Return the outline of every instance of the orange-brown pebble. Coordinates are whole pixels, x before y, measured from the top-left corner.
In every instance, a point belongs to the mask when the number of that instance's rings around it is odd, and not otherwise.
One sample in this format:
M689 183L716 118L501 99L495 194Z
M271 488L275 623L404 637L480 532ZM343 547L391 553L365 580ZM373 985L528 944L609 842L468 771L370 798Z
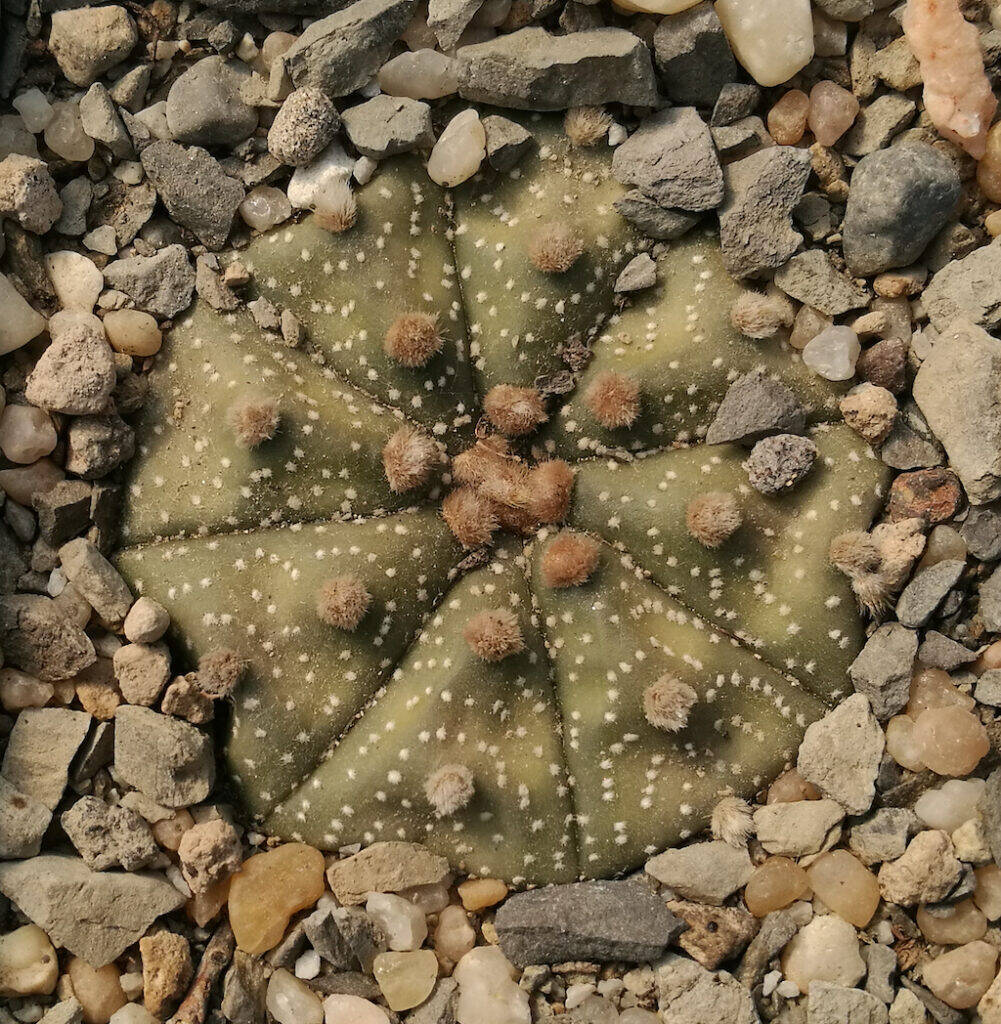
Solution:
M806 873L814 893L829 909L856 927L863 928L869 923L879 904L880 892L876 876L848 851L837 850L821 855L808 869Z
M956 1009L967 1009L975 1006L994 980L996 972L997 952L993 946L981 940L976 940L942 954L924 966L922 980L932 993L948 1005Z
M603 371L595 376L587 388L584 397L585 404L599 424L609 429L616 429L629 426L635 421L639 413L640 401L639 385L629 377L612 371Z
M988 133L986 143L986 153L977 166L977 182L987 198L996 203L1001 203L1001 125L995 125Z
M563 274L571 269L583 253L584 248L583 241L569 225L563 222L554 222L540 229L531 242L529 248L530 259L537 269L548 274Z
M476 656L487 662L498 662L525 649L519 622L516 614L507 608L484 609L473 615L467 622L462 633L469 647Z
M941 945L959 945L982 938L986 934L987 920L985 915L976 905L973 899L966 899L942 911L930 912L925 905L919 906L916 915L916 921L923 935L929 942Z
M530 471L527 482L528 497L528 509L532 517L537 523L550 524L562 522L566 518L574 482L574 474L569 465L561 460L555 459L539 463Z
M974 869L976 886L973 897L975 904L986 916L991 921L1001 918L1001 869L997 864L991 863Z
M795 769L791 769L777 778L768 789L766 802L769 804L778 803L795 802L803 800L819 800L822 794L817 787L803 778Z
M1001 641L995 641L986 648L970 666L971 671L979 676L986 671L1001 668Z
M808 895L810 891L810 883L806 872L789 858L781 856L771 856L755 869L744 890L744 899L748 909L755 917L762 918L773 911L783 908Z
M508 887L502 880L493 878L474 878L461 883L457 888L458 893L464 908L468 911L474 912L486 909L499 903L508 895Z
M986 729L978 717L971 712L959 707L953 706L928 709L919 715L914 726L914 737L920 748L921 758L925 765L937 774L952 777L961 777L970 774L991 748Z
M323 583L317 595L316 602L317 616L326 624L349 632L355 630L368 611L372 598L366 587L356 576L349 574L329 579Z
M785 93L767 113L767 128L773 139L780 145L795 145L801 140L806 130L810 106L810 99L802 90L792 89Z
M437 316L424 312L413 312L399 315L390 326L385 337L384 350L391 359L407 368L419 368L425 366L443 347L444 339L439 330Z
M492 503L480 496L472 487L464 486L451 491L444 499L442 505L442 514L451 531L464 547L472 549L487 544L500 525Z
M179 847L181 838L186 831L194 826L194 818L185 808L177 811L168 818L155 823L151 827L154 838L161 847L175 853Z
M199 927L204 927L216 917L228 900L231 879L228 877L211 885L203 892L194 894L185 905L187 916Z
M82 1007L84 1024L107 1024L113 1014L128 1002L121 985L119 969L112 963L96 969L84 960L75 956L68 962L67 971L74 994Z
M291 843L248 858L237 873L232 876L228 900L229 918L239 948L252 955L260 954L274 947L283 937L292 914L313 905L324 892L324 858L321 852L302 843Z
M919 667L912 676L909 700L904 713L915 719L926 709L954 706L970 710L976 705L973 698L959 691L948 674L941 669Z
M564 531L555 538L546 549L541 566L543 578L546 585L553 588L564 588L581 585L589 579L597 566L600 554L600 545L588 535L570 531Z
M530 433L547 420L547 414L542 396L537 388L500 384L491 388L484 398L484 411L493 425L504 434L510 436L521 436Z

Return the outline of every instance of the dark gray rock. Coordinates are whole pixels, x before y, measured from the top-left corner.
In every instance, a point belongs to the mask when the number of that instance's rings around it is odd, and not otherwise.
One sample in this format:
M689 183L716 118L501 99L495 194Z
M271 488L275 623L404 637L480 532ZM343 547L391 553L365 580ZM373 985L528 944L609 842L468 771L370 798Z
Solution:
M1001 512L996 508L979 507L970 509L966 519L960 528L960 532L972 556L982 561L993 561L1001 558Z
M919 648L917 656L919 661L925 666L937 668L947 671L952 671L976 659L977 655L975 651L971 651L961 644L934 630L927 630Z
M922 296L924 306L933 327L941 332L948 331L958 319L969 321L992 332L1001 325L1001 238L988 245L978 248L963 258L951 262L933 276Z
M374 958L388 949L388 940L381 926L360 907L354 906L336 907L332 912L335 923L342 937L350 948L363 972L371 972Z
M485 42L460 48L457 54L461 96L469 100L522 109L557 110L575 106L592 106L615 102L641 106L655 106L659 100L650 52L638 37L621 28L604 28L558 36L538 27L529 27Z
M679 210L673 210L662 206L639 189L634 189L617 199L613 205L617 212L632 223L643 233L652 238L660 240L673 240L682 236L697 224L699 220L698 215Z
M128 871L135 871L148 866L160 852L147 822L137 813L129 808L109 805L94 796L84 796L60 816L60 823L79 854L91 869L97 871L119 866Z
M961 186L956 165L945 155L930 145L915 142L898 145L869 155L860 161L852 176L843 229L845 257L852 272L859 275L871 275L914 263L945 223L959 199Z
M767 914L761 923L759 931L751 941L741 960L735 975L740 982L751 989L755 988L768 969L769 962L779 953L798 931L799 927L794 914L787 910L779 910Z
M223 1016L233 1024L266 1024L268 1018L266 1010L266 994L268 969L263 959L249 955L237 949L223 981L221 1008Z
M434 32L442 51L452 50L471 20L483 4L483 0L429 0L427 22L429 29Z
M802 241L802 236L792 228L792 214L801 199L811 168L810 153L794 147L778 146L761 150L724 168L725 198L719 212L721 245L726 269L734 277L753 277L786 264Z
M749 155L772 143L763 141L768 138L765 124L757 115L742 119L731 125L710 127L710 130L714 143L721 158L735 159Z
M908 701L914 660L918 649L918 637L916 632L897 623L884 623L870 636L862 650L849 668L849 674L856 692L863 693L868 697L874 713L880 721L885 721L902 710Z
M89 179L81 176L72 179L60 189L59 195L63 205L62 213L54 228L58 233L70 236L81 236L87 229L86 215L93 198L93 186Z
M333 907L321 907L304 919L303 924L304 932L310 944L322 958L338 970L353 970L358 968L358 961L351 947L342 935L333 914Z
M272 155L283 163L293 166L306 166L328 145L341 125L341 118L331 100L319 89L307 87L295 90L286 98L276 116L268 133L268 146Z
M816 445L808 438L791 434L779 434L761 439L755 444L745 464L750 484L761 494L775 494L795 487L812 469L818 453Z
M172 137L180 143L209 146L233 146L252 135L258 124L257 110L243 100L242 90L250 80L251 72L242 62L226 60L223 56L208 56L197 62L174 81L167 96L166 119Z
M499 115L487 115L480 119L486 135L486 144L487 160L494 169L503 172L514 167L533 145L534 139L531 133L518 123Z
M138 308L161 318L172 318L190 305L195 283L195 271L190 265L185 247L179 244L171 244L151 256L138 256L112 262L104 270L106 285L123 292L130 297Z
M500 907L495 919L498 940L504 955L516 965L550 964L579 959L583 960L641 962L658 959L684 926L649 888L634 880L560 885L513 895Z
M285 64L296 87L314 86L332 98L346 95L363 86L388 57L393 44L411 21L416 5L415 0L357 0L352 4L341 5L344 9L312 23L284 55Z
M95 662L96 655L92 642L84 631L64 617L56 606L49 598L36 595L18 594L6 596L0 602L0 625L3 653L6 664L20 669L45 681L54 682L73 677Z
M50 808L40 800L21 791L0 774L0 860L15 860L34 856L39 853L43 836L48 828L52 815Z
M304 928L304 923L301 919L293 924L280 942L266 954L266 961L274 968L283 968L291 970L297 960L310 946Z
M849 22L859 22L875 11L875 0L817 0L817 6L827 15L835 20Z
M432 993L424 1003L405 1017L406 1024L455 1024L456 1019L455 1012L458 990L458 985L452 978L440 978L435 985Z
M662 206L700 212L716 208L724 198L723 171L708 128L693 106L659 111L642 121L637 131L615 149L612 164L612 175L622 183L635 185Z
M945 465L945 453L936 440L919 408L911 401L906 401L901 407L890 433L880 449L880 457L886 465L899 470L911 470Z
M667 96L676 104L707 108L716 104L722 89L737 78L737 66L722 26L711 3L705 0L688 10L662 18L654 35L654 52L656 65Z
M92 485L80 480L64 480L47 491L36 493L33 497L33 506L37 514L39 535L52 547L57 547L83 532L90 524L90 513L92 497Z
M67 444L65 468L86 480L97 480L132 458L135 450L135 431L116 413L109 414L73 417L67 430L66 439Z
M78 794L100 768L104 768L112 762L114 746L114 726L112 721L95 721L92 724L89 732L72 763L69 776L69 784Z
M801 434L805 428L806 412L793 393L784 385L768 377L761 371L754 371L739 378L730 385L707 432L706 443L711 444L738 442L755 442L770 434Z
M729 126L754 114L761 99L761 90L756 84L731 82L723 86L714 107L710 122L712 126Z
M795 256L776 272L774 279L776 285L793 298L832 317L869 304L869 293L835 267L829 254L819 249L811 249Z
M890 807L877 810L865 819L852 827L849 836L848 845L852 852L867 866L898 859L905 852L909 838L924 826L913 811L907 808Z
M989 578L979 584L979 615L986 629L993 632L1001 631L1001 568L997 568Z
M945 598L950 589L957 583L965 567L965 562L961 560L946 560L918 572L907 585L897 601L896 612L898 620L906 626L916 627L925 625Z
M116 241L119 247L128 245L150 219L156 206L157 194L152 185L146 181L134 186L127 185L111 176L105 183L107 190L91 204L87 220L91 227L107 224L115 229Z
M349 139L362 154L377 160L400 153L432 147L435 141L428 104L418 100L381 94L359 105L346 109L343 113L344 126Z
M861 110L853 125L841 139L840 148L849 155L861 157L875 152L890 144L893 138L905 129L915 117L916 104L901 93L889 92L879 97Z

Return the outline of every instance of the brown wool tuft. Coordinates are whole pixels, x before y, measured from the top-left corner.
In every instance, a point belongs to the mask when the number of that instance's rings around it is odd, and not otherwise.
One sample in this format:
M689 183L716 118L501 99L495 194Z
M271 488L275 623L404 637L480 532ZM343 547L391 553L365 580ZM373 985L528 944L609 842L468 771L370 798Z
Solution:
M199 690L207 696L216 699L228 696L233 692L244 670L245 663L235 651L223 647L209 652L198 660L197 685Z
M878 545L869 534L863 531L852 531L838 535L832 540L829 550L829 559L832 565L850 578L854 579L878 572L882 561L881 553Z
M357 221L357 204L353 193L347 182L341 179L337 179L325 187L317 197L314 206L315 219L320 226L331 233L342 233L352 228Z
M471 617L466 624L463 634L469 647L477 657L489 662L498 662L523 650L524 644L518 619L515 613L505 608L480 611Z
M587 535L570 531L563 531L548 546L543 557L541 566L544 583L551 588L566 588L581 585L589 579L597 566L600 555L600 545Z
M505 435L512 436L522 436L531 432L547 420L545 405L539 391L533 387L523 387L501 384L490 389L484 400L484 409L492 424Z
M613 119L604 108L592 106L569 107L564 118L564 132L574 147L590 147L601 141L607 134Z
M530 244L529 253L531 261L541 271L551 274L561 274L570 270L583 253L583 241L566 223L556 222L541 228Z
M408 368L419 368L425 366L441 349L445 341L439 330L436 315L422 312L413 312L399 315L390 326L385 337L384 349L389 357L399 364Z
M253 448L272 438L276 433L280 420L279 405L277 399L266 397L248 397L238 401L229 409L228 418L238 444L245 448Z
M719 547L739 529L743 521L742 513L736 499L732 494L724 492L711 492L694 497L687 507L686 523L689 534L697 541L705 547L714 549Z
M531 470L528 480L529 510L536 523L549 524L562 522L567 514L575 477L572 470L566 462L554 459L540 463Z
M382 455L384 470L391 489L396 494L422 487L427 482L439 457L438 445L426 432L408 425L398 429L388 440L383 448Z
M316 608L318 617L326 624L347 631L354 631L367 613L371 603L371 595L361 581L355 575L344 575L332 578L323 583L317 596Z
M612 371L605 371L598 374L589 385L584 396L585 403L597 421L606 428L615 429L630 426L634 423L639 413L640 403L639 385L629 377Z
M437 769L425 780L425 796L439 817L449 817L468 806L475 793L473 774L466 765L450 764Z
M445 498L442 504L442 512L445 520L453 534L464 547L471 549L487 544L500 525L493 504L478 494L471 487L463 486L452 491Z
M746 847L748 839L754 832L752 811L747 801L733 795L722 798L716 805L711 816L711 833L713 838L738 848Z
M509 444L505 438L494 435L477 441L473 446L458 454L452 461L452 474L456 482L476 487L484 483L486 479L505 472L509 466L519 465L517 458L511 453Z
M643 706L644 714L648 722L657 729L674 733L679 732L687 725L691 710L698 700L697 692L672 673L666 673L645 689L643 696Z

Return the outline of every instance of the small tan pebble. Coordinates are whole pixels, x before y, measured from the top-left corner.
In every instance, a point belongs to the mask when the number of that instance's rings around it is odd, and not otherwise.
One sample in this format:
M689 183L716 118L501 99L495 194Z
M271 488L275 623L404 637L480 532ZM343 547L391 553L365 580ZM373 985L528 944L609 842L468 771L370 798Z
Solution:
M113 666L116 680L123 696L128 703L146 706L151 706L156 702L170 678L170 654L165 644L132 643L123 646L116 651L113 658Z
M470 923L465 908L452 904L441 911L433 936L433 943L436 953L445 960L455 963L475 945L476 932Z
M28 924L0 937L0 997L12 997L32 995L48 995L55 990L59 974L58 961L55 950L45 932L35 924Z
M761 918L774 911L785 907L808 894L810 890L809 881L805 871L790 858L782 856L771 856L755 868L745 888L744 899L748 909L755 917Z
M879 275L874 279L873 286L877 295L884 298L913 297L921 292L928 277L928 270L922 267L912 267L899 270L892 270Z
M992 922L1001 916L1001 868L992 863L975 869L976 887L973 897L975 903Z
M503 900L508 895L508 887L502 880L490 878L480 878L466 880L458 886L457 890L464 908L469 911L478 911L494 906Z
M139 943L143 972L143 999L146 1009L156 1017L165 1019L184 995L192 975L192 962L188 941L182 935L165 930L142 938Z
M970 897L943 909L937 909L933 914L924 906L919 906L916 913L916 921L927 942L941 945L958 945L977 940L984 937L987 927L987 918Z
M874 445L878 445L888 436L894 425L898 411L896 399L891 392L884 388L868 383L863 383L853 388L840 400L839 407L847 425L867 441Z
M217 883L200 893L194 893L187 903L185 908L188 916L198 927L204 927L216 918L228 900L230 880L227 878Z
M124 621L124 632L127 640L133 643L151 644L161 639L170 624L169 614L160 603L149 597L143 596L138 599L130 610Z
M15 669L5 668L0 671L0 706L9 713L16 713L25 708L45 706L53 697L55 692L55 686Z
M84 1024L107 1024L112 1014L126 1004L127 1000L120 984L118 967L111 963L96 970L80 957L73 957L69 962L67 969L74 994L83 1009Z
M202 725L212 720L214 716L214 708L212 700L201 691L198 685L198 672L176 677L164 693L161 705L162 713L185 719L194 725Z
M768 789L766 801L769 804L773 803L792 802L803 800L820 800L822 795L818 788L803 778L795 769L791 769L777 778Z
M115 712L122 702L122 695L116 682L112 660L108 658L98 658L94 663L74 677L74 681L76 695L84 709L100 721L109 721L114 718Z
M828 908L858 928L866 928L876 911L880 900L880 893L876 876L847 850L834 850L819 857L807 870L807 876L814 893Z
M242 859L241 845L237 833L229 823L221 819L213 819L193 826L181 836L177 849L183 877L193 893L202 893L239 869Z
M151 824L154 837L159 845L167 850L177 852L184 833L194 826L194 819L187 810L181 809L168 817Z
M811 307L803 305L797 313L789 339L790 346L798 350L802 350L814 338L833 324L832 320Z
M802 138L806 130L810 106L810 98L799 89L788 90L772 107L767 114L767 125L769 133L779 145L796 145Z
M997 210L987 215L984 220L984 226L988 233L994 238L1001 234L1001 210Z
M946 897L962 874L962 866L956 857L948 834L939 830L927 830L919 833L911 840L902 856L891 862L884 863L877 874L883 900L905 906L940 901Z
M109 343L116 352L138 357L147 357L153 355L160 350L162 343L162 334L154 317L147 313L137 310L122 309L109 312L104 319L104 328Z
M983 941L977 940L958 947L925 964L922 976L924 982L934 995L950 1006L957 1009L967 1009L976 1005L991 985L996 975L997 951L993 946Z

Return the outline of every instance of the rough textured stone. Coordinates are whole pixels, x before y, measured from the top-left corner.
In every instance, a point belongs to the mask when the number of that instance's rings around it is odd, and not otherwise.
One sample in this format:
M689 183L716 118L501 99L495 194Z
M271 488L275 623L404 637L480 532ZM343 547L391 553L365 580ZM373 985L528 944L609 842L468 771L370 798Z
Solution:
M1001 768L993 772L987 777L985 789L981 795L978 807L991 852L996 862L1001 863Z
M711 972L689 959L670 953L656 968L658 1003L663 1019L681 1024L707 1024L725 1021L729 1024L758 1024L759 1018L755 1010L750 991L725 972Z
M839 315L868 304L869 298L867 292L837 270L828 254L820 249L811 249L794 257L775 274L775 283L787 294L801 302L831 317Z
M86 87L108 70L126 58L138 41L138 33L134 22L125 9L117 6L87 7L82 10L58 10L53 14L48 46L63 73L74 85Z
M40 1024L83 1024L83 1009L80 1003L74 997L70 997L61 1001L50 1008L41 1019Z
M938 150L924 143L907 143L871 154L861 160L853 173L843 228L845 257L852 272L859 275L871 275L914 263L943 226L957 203L960 193L959 175L954 162Z
M891 487L887 509L890 519L895 522L907 518L919 517L925 519L928 524L933 525L947 521L958 513L965 503L965 494L955 473L947 469L933 468L902 473L895 478Z
M617 277L614 287L615 293L629 293L646 289L656 284L657 278L657 264L648 253L640 253L629 261Z
M958 581L965 567L965 562L961 560L945 560L917 573L904 589L897 602L896 611L898 620L906 626L916 627L925 625L945 598L949 591Z
M897 623L884 623L870 636L863 649L849 668L849 674L856 692L864 694L868 698L874 714L880 721L884 721L901 711L908 701L913 664L918 648L917 633Z
M738 849L720 841L710 841L668 850L652 858L646 865L646 872L684 898L719 906L734 892L745 884L754 870L746 849Z
M790 390L782 384L765 376L762 371L748 373L730 385L707 432L706 441L709 445L734 442L754 442L769 434L801 434L805 428L806 412Z
M270 152L279 160L292 166L306 166L330 143L341 124L341 118L331 100L320 90L313 88L296 89L285 99L268 133L268 144Z
M715 103L710 121L711 126L725 126L732 125L754 114L761 100L761 89L754 83L731 82L723 86Z
M863 947L862 954L867 966L866 991L872 996L886 1004L892 1003L895 992L895 986L893 980L898 964L896 955L893 949L880 943L875 943Z
M906 906L940 901L948 895L962 876L962 865L955 855L953 846L947 833L939 830L926 830L915 835L902 856L891 862L885 862L879 870L878 881L884 900Z
M84 796L60 816L60 823L79 854L91 869L97 871L119 866L128 871L134 871L147 866L157 857L159 850L147 823L138 813L125 807L109 805L94 796Z
M963 258L949 263L936 273L923 293L923 304L933 326L940 332L950 331L956 320L965 320L991 331L1001 326L1001 238L991 244L977 249Z
M234 1024L267 1024L266 995L268 968L262 958L251 956L238 949L224 978L222 993L221 1008L224 1017Z
M844 809L835 800L802 800L791 802L777 802L757 808L754 813L754 822L757 838L767 852L776 855L797 857L815 854L827 846L830 832L844 818Z
M60 412L70 415L83 415L101 412L106 409L116 381L113 354L107 342L94 331L83 325L76 324L58 334L38 360L28 377L25 388L25 398L32 404L49 411Z
M641 106L657 106L658 94L649 50L634 34L618 28L605 28L556 36L539 27L529 27L485 42L460 48L457 55L461 97L469 100L522 109L556 110L574 106L592 106L615 102Z
M458 984L453 979L443 977L438 980L432 993L422 1005L410 1013L406 1019L407 1024L455 1024L455 1009L458 990Z
M23 861L0 864L0 890L49 935L54 945L64 948L96 968L111 962L141 937L156 918L177 909L184 901L183 895L160 874L147 873L92 872L81 859L63 855L44 855Z
M714 970L738 956L745 948L758 931L758 922L750 913L741 907L713 907L689 901L672 900L666 905L688 927L675 938L675 943L708 970Z
M452 50L476 13L482 5L483 0L429 0L427 21L428 27L435 35L442 51Z
M62 796L67 782L70 764L88 732L91 720L88 713L60 708L30 708L20 713L11 732L0 773L12 785L26 795L40 802L51 811L55 808Z
M249 137L257 127L258 117L255 108L244 101L241 90L249 83L250 72L244 63L219 56L210 56L198 61L175 80L168 93L165 113L171 135L178 142L197 145L232 146Z
M119 160L124 160L133 156L133 143L108 91L102 84L95 82L80 100L80 117L83 128L87 135L108 148L113 157Z
M499 909L494 922L501 948L507 958L516 965L560 963L575 959L636 962L655 960L663 954L668 944L684 927L657 896L640 882L629 880L558 885L513 895Z
M799 924L794 913L788 910L780 910L768 914L762 921L758 932L747 948L736 973L738 980L749 988L754 988L764 975L771 960L779 953L798 931Z
M358 963L351 947L341 933L334 916L332 907L322 905L303 920L303 931L311 946L315 949L322 959L338 970L350 970L358 968Z
M426 103L409 98L380 95L343 112L344 127L349 138L359 152L374 159L379 159L415 149L429 148L435 141L431 123L430 106Z
M976 652L970 650L961 644L934 630L928 630L925 634L917 653L918 660L924 665L949 671L953 671L963 665L973 661L977 657Z
M74 417L66 432L66 458L64 463L66 470L88 480L100 479L119 466L131 459L135 451L135 432L116 412L106 414Z
M186 250L182 245L173 244L148 257L138 256L112 262L104 270L106 285L127 294L139 309L162 318L174 317L190 305L195 283L195 272L189 263Z
M0 160L0 214L14 218L25 230L44 235L59 219L63 212L63 204L47 166L43 161L19 154L13 153Z
M105 621L110 624L119 624L123 622L133 602L131 591L121 575L90 540L77 538L62 546L59 553L62 568L67 578Z
M821 981L811 983L807 1005L807 1024L888 1024L887 1006L870 993Z
M713 108L725 86L737 78L737 66L721 24L711 3L703 1L688 9L661 19L653 40L656 66L668 97L676 104Z
M617 199L613 205L617 212L636 226L642 233L659 240L672 240L682 236L698 223L698 215L683 211L670 209L662 206L639 189L634 189Z
M332 863L326 872L328 884L340 903L346 906L363 904L370 892L397 892L414 886L440 883L449 873L448 862L442 857L432 853L423 846L404 842L377 842L351 857Z
M972 504L983 504L1001 497L1001 343L981 328L969 323L955 323L938 338L917 373L913 389L914 397L929 425L948 453L951 466L959 476ZM962 408L964 415L956 416L957 408Z
M905 852L909 838L922 826L914 811L906 808L881 808L852 828L849 835L849 848L867 866L897 859Z
M3 653L7 663L45 681L52 682L70 678L95 662L96 656L91 639L77 626L62 615L55 604L48 598L35 595L20 594L5 597L0 604L0 626L3 632Z
M0 774L0 860L10 860L36 856L40 851L41 842L51 820L51 811L43 802L22 792Z
M480 118L486 137L486 146L487 160L496 171L507 171L514 167L533 145L534 140L532 134L520 124L499 115L488 115Z
M793 147L778 146L765 149L728 165L724 170L725 198L719 213L722 251L727 270L735 277L752 277L786 264L802 241L802 236L792 228L791 217L802 196L811 168L810 153Z
M883 148L910 123L916 112L916 104L902 94L890 92L879 97L861 110L852 127L840 141L844 152L854 156L865 156Z
M816 445L808 438L792 434L777 434L760 440L755 444L745 465L751 485L759 492L765 494L775 494L794 487L808 475L816 460L818 453Z
M985 628L990 631L995 632L1001 631L1001 568L997 568L989 578L979 584L979 616Z
M994 561L1001 557L1001 515L997 508L980 508L971 508L966 519L960 527L960 532L972 556L983 561Z
M57 547L82 532L89 525L92 496L91 484L78 480L64 480L49 490L35 495L32 505L37 513L39 534L51 547Z

